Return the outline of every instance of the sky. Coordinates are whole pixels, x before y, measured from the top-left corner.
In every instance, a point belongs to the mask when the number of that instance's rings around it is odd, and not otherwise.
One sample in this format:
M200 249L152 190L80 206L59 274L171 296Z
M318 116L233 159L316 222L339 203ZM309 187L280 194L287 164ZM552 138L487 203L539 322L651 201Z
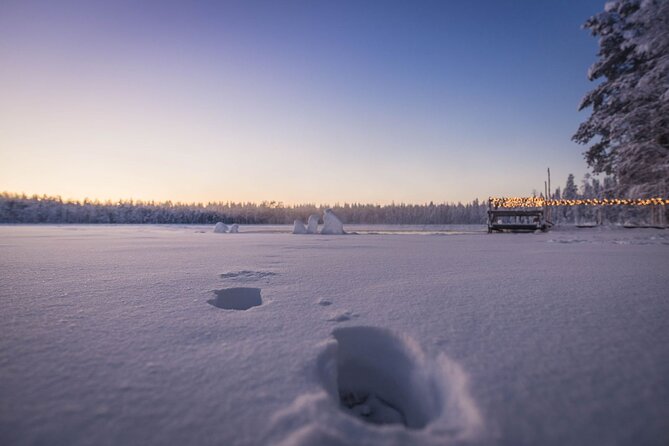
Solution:
M597 41L580 27L587 18L603 9L604 0L368 1L62 1L0 0L0 191L58 195L68 198L167 200L192 202L273 200L288 203L411 203L467 201L495 196L525 196L543 190L547 167L551 168L553 185L563 185L569 172L579 179L587 172L582 147L570 139L589 111L577 111L580 99L593 86L585 74L596 58Z

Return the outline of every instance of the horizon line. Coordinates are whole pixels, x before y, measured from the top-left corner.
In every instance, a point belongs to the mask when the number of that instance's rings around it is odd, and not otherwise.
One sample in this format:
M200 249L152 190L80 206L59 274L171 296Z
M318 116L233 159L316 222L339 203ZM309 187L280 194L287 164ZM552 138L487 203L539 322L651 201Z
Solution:
M131 198L105 199L89 197L79 198L65 198L60 195L50 195L45 193L41 194L35 193L30 194L23 192L13 192L4 190L0 192L0 196L6 196L30 199L45 199L49 200L58 199L66 203L74 203L83 204L87 201L102 204L114 204L131 202L137 204L163 204L170 203L174 205L194 205L225 204L251 204L258 205L274 203L283 207L290 207L313 206L319 208L334 207L348 205L384 206L411 205L417 206L442 205L470 204L476 201L483 203L493 196L492 195L486 198L480 198L476 197L467 201L439 201L433 200L418 202L391 201L387 202L339 201L331 204L322 202L318 203L312 202L288 202L277 200L243 201L228 200L190 201L176 201L169 199L151 199Z

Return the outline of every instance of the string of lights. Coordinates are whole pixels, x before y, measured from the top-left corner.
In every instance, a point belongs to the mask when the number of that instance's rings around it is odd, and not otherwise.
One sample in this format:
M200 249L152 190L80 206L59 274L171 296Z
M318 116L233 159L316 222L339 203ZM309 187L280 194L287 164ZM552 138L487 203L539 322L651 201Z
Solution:
M496 208L532 208L548 206L578 206L582 205L589 206L646 206L669 205L669 198L660 198L660 197L641 199L626 199L616 198L594 199L571 199L547 200L542 197L490 197L489 201L491 205Z

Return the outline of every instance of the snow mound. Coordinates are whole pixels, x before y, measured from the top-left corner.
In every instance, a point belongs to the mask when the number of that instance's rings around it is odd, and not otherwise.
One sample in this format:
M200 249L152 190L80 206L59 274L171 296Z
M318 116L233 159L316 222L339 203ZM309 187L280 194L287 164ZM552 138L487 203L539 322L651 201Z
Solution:
M305 234L307 233L307 229L305 226L304 222L300 220L295 220L294 223L293 234Z
M343 228L343 224L339 218L335 215L331 209L326 209L323 217L324 225L320 234L337 234L335 235L345 234Z
M281 444L294 445L326 444L347 445L400 445L407 444L440 445L458 441L476 440L481 437L483 424L479 411L468 391L467 376L460 366L443 354L430 358L411 337L383 328L359 326L334 329L332 340L326 343L316 362L316 373L323 390L298 396L291 405L275 413L270 422L270 438Z
M239 231L239 225L237 224L233 224L230 226L229 233L238 233Z
M229 229L227 225L221 222L217 222L214 228L214 233L224 233L228 232L228 228Z
M215 297L216 298L206 301L212 305L223 309L246 310L252 307L262 305L261 290L260 288L236 287L238 288L229 288L214 291Z
M307 233L312 234L316 234L318 231L318 226L319 218L320 218L318 214L313 214L309 216L307 226Z

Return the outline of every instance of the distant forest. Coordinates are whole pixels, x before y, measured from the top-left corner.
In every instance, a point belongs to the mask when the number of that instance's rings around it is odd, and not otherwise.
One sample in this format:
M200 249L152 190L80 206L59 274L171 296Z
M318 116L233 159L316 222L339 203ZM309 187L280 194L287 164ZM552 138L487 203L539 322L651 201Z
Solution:
M64 200L60 197L18 194L5 192L0 194L0 223L55 223L100 224L214 224L219 221L229 224L291 224L297 219L305 220L313 213L321 214L329 207L346 224L486 224L487 201L481 202L477 199L467 203L390 204L386 205L355 203L351 204L319 205L312 204L286 205L280 202L242 203L229 202L183 203L123 200L115 202L84 199L84 201ZM608 207L604 209L584 206L566 206L553 209L552 220L557 224L589 223L597 220L617 224L632 220L648 220L650 209L626 209L622 207ZM602 182L586 173L579 188L576 184L574 176L570 174L564 187L555 189L550 195L555 199L614 198L617 185L614 177L604 177Z
M369 204L317 205L313 204L289 205L274 201L257 203L213 202L202 204L124 200L116 202L109 201L101 202L87 199L83 201L65 200L59 197L16 194L4 192L0 194L0 223L55 223L100 224L214 224L219 221L229 224L291 224L297 219L306 220L310 214L321 214L329 207L344 223L385 224L485 224L487 203L481 203L477 200L464 204L399 204L379 205Z

